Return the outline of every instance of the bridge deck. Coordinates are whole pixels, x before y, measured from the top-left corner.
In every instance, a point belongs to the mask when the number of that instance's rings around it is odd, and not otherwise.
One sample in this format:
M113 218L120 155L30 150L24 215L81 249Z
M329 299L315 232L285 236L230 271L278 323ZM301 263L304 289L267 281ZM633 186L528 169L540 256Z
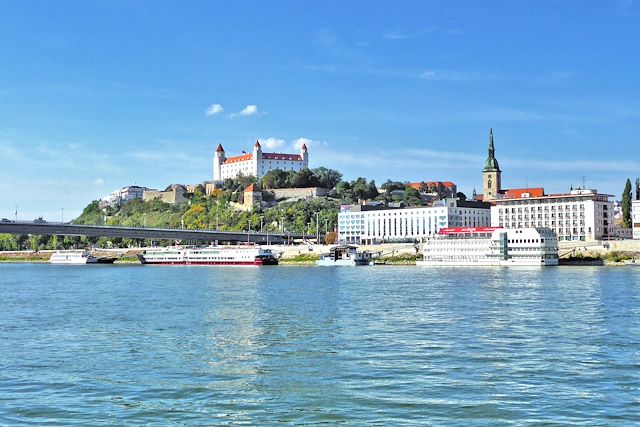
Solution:
M0 233L75 236L125 238L165 240L181 240L209 242L207 241L243 242L265 243L270 242L276 243L285 241L289 239L301 239L306 237L300 234L280 233L234 232L210 230L196 230L149 228L105 226L81 225L53 223L12 222L0 222ZM316 236L307 236L312 239Z

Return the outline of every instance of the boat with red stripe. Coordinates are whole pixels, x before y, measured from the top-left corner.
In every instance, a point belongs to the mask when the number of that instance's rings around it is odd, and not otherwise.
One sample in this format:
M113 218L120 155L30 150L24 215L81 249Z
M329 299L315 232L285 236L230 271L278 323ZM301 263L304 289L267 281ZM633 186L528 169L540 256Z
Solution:
M216 246L196 247L183 247L177 246L162 248L156 248L143 250L138 256L142 264L175 265L207 265L254 266L277 265L280 254L276 253L269 249L263 248L257 245L220 245Z

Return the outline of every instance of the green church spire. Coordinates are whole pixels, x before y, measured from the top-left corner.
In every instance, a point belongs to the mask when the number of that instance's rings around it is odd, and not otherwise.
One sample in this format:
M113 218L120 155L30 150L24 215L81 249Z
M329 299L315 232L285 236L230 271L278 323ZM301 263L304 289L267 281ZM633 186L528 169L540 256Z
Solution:
M498 162L495 157L495 150L493 136L492 128L490 128L489 143L488 154L489 154L488 158L485 163L484 172L489 172L500 171Z

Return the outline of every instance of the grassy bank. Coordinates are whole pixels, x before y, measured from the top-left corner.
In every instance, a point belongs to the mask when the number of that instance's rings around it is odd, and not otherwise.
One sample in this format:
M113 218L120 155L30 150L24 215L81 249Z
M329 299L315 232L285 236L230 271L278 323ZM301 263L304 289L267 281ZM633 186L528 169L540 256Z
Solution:
M285 265L314 265L319 258L318 254L300 254L293 257L280 259L280 264Z
M23 253L4 253L0 254L0 263L41 263L48 262L50 257L49 253Z
M415 256L397 256L381 258L375 260L375 265L415 265L416 261L422 257Z

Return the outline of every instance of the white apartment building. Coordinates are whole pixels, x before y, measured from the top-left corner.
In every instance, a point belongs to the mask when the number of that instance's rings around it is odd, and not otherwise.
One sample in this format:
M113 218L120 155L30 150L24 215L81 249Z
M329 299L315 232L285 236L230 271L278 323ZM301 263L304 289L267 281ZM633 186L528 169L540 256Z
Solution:
M633 239L640 239L640 200L633 200L632 203L632 225Z
M303 144L299 154L266 153L262 152L260 143L256 141L252 152L232 157L227 158L223 147L219 144L214 155L213 166L213 181L222 181L228 178L234 178L239 175L262 177L271 170L280 169L286 171L299 171L308 167L308 150L306 144Z
M585 189L576 189L567 194L549 195L537 197L527 197L508 199L495 199L495 205L491 209L491 227L516 228L543 227L552 229L557 235L559 241L567 240L588 241L608 239L613 235L614 217L613 204L609 199L613 196L604 194L598 194L597 190Z
M105 196L101 200L101 204L104 206L113 206L111 207L119 206L131 200L143 198L144 191L148 191L149 189L145 187L135 186L128 186L121 189L113 191L113 192Z
M438 232L441 228L460 227L488 227L491 221L489 205L481 202L447 199L438 202L437 206L399 209L394 209L355 205L343 205L338 215L338 237L340 242L356 244L368 244L393 241L421 241Z

